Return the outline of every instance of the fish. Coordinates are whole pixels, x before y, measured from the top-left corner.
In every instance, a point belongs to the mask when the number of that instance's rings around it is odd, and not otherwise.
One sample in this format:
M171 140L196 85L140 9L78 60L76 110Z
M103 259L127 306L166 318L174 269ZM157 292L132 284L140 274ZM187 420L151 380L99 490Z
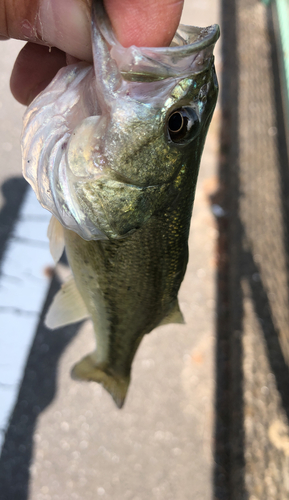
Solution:
M214 64L213 48L219 37L219 25L203 28L180 25L169 47L123 47L116 38L102 1L94 0L92 6L92 33L93 65L81 62L62 68L48 86L29 106L24 116L22 140L23 174L34 190L41 205L52 213L52 218L48 230L51 253L57 263L64 249L73 275L55 296L46 317L46 325L52 329L91 317L96 339L96 350L86 356L73 367L71 374L73 379L99 382L110 394L119 409L123 406L130 383L133 359L143 337L162 324L185 323L178 302L178 292L186 271L188 256L188 236L200 161L207 132L217 100L218 85Z

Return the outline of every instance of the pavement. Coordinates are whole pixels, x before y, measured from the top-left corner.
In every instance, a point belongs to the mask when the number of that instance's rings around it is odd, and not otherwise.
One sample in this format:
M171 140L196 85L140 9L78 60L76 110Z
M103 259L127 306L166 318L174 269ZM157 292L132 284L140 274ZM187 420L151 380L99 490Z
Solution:
M289 167L286 143L285 124L281 101L280 72L278 57L278 26L274 24L274 1L269 7L255 0L224 0L222 4L222 27L223 37L222 58L224 70L222 91L220 103L222 111L218 200L227 215L219 225L218 252L218 308L216 365L217 383L216 399L215 498L236 500L285 499L289 497L288 457L289 429L288 425L289 407L289 374L288 251L288 219Z
M289 498L288 458L289 454L289 316L288 310L289 292L288 267L289 175L284 118L282 110L276 32L274 28L274 9L257 0L224 0L220 2L187 0L182 22L203 26L217 22L221 24L222 37L216 48L217 73L222 77L221 95L208 136L200 170L189 241L190 257L187 272L178 297L187 324L161 326L144 339L133 363L132 381L124 408L120 412L100 385L73 382L68 375L73 364L94 348L92 325L88 322L63 328L54 333L43 327L43 316L68 268L64 260L58 268L38 313L39 320L15 399L15 405L6 428L0 462L0 500L126 499L131 500L284 500ZM2 198L0 216L0 257L5 264L5 255L26 196L25 185L20 179L20 159L18 139L20 133L22 108L9 97L7 80L18 42L6 42L0 45L1 73L0 141Z
M60 283L58 276L67 273L64 261L53 279L43 310L38 311L40 317L10 420L7 426L0 462L0 500L51 500L108 498L113 499L144 500L149 498L210 500L213 494L214 379L215 285L215 243L217 234L209 196L216 187L219 115L218 110L213 120L203 157L198 184L190 240L190 258L186 276L180 291L180 306L186 321L185 325L169 325L160 327L144 339L134 361L131 385L125 406L121 411L116 408L108 395L98 384L80 383L70 380L70 370L74 363L95 347L91 322L63 328L55 332L48 331L43 325L42 319L49 304ZM6 84L18 42L7 42L3 49L3 106L1 110L1 127L8 133L2 146L9 159L2 159L1 184L12 183L7 195L10 200L14 198L13 184L20 183L23 200L26 195L21 181L10 178L20 175L20 160L18 140L20 133L22 108L11 100ZM185 24L208 25L219 21L218 4L212 1L186 2L183 18ZM20 202L15 209L15 221L21 214ZM2 211L7 205L7 198L2 198ZM217 66L221 64L217 48ZM9 119L13 124L13 142ZM29 259L29 252L23 255L23 259ZM6 231L8 242L12 232Z

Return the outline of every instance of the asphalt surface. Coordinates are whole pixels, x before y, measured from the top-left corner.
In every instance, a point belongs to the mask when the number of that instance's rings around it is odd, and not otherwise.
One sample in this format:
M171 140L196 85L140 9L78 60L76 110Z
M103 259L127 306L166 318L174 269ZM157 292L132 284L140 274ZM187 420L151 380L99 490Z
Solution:
M289 454L289 364L288 270L289 174L278 65L278 41L273 25L272 10L257 0L224 0L220 2L191 0L186 3L183 22L205 26L220 21L222 34L216 53L217 72L222 76L222 91L203 155L194 208L190 239L190 258L186 276L180 291L180 304L187 325L169 325L158 328L143 341L133 364L132 381L124 408L117 411L107 393L97 384L81 384L70 379L69 372L74 363L94 348L93 330L89 322L51 332L44 328L42 318L67 269L64 260L52 281L27 362L15 407L8 426L0 460L0 500L64 500L68 499L189 500L284 500L289 498L288 458ZM0 45L3 68L0 76L1 92L1 167L0 258L4 255L14 222L21 212L21 201L25 195L25 185L20 178L19 136L22 110L9 96L7 82L15 47L14 42Z
M218 253L218 300L216 386L215 496L219 499L284 500L289 497L288 466L289 429L288 424L289 395L288 348L289 335L288 300L288 216L289 170L284 121L281 103L280 68L278 64L278 30L274 29L274 9L254 0L224 0L222 4L222 33L223 84L220 103L222 111L221 126L221 149L219 173L220 185L218 200L227 214L219 224Z
M144 339L134 362L131 385L125 406L121 411L117 410L108 394L97 384L78 383L71 380L69 373L74 363L94 348L93 330L89 322L64 328L53 333L43 326L42 320L47 308L59 286L58 276L54 278L41 316L19 390L17 401L8 426L0 460L0 500L53 500L102 498L141 500L150 498L163 499L211 499L213 494L214 377L215 269L214 247L217 234L209 196L216 187L216 176L218 145L218 110L212 124L203 158L196 197L190 242L190 259L186 276L180 292L180 305L186 320L186 325L171 325L160 327ZM19 177L21 168L19 148L22 109L9 96L7 85L12 60L16 51L14 41L1 45L3 65L1 76L2 88L1 129L4 153L1 162L2 204L1 210L3 225L3 249L11 234L13 222L21 211L21 200L25 194L25 185ZM218 22L218 4L212 1L202 2L187 2L183 18L186 24L207 25ZM66 270L64 261L57 274L64 275Z

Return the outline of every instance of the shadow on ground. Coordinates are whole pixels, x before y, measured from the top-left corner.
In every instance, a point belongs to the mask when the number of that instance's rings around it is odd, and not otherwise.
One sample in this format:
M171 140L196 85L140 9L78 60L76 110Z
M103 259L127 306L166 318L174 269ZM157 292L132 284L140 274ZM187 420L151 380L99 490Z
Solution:
M246 281L249 296L267 356L269 368L274 376L282 410L289 421L289 380L287 343L289 337L287 317L289 290L288 256L289 252L288 228L289 218L289 174L285 132L280 93L279 70L277 66L277 48L273 30L271 8L265 9L258 0L222 0L222 32L223 70L221 99L222 115L221 145L219 174L220 188L212 199L212 203L222 205L226 215L217 219L219 229L217 290L218 294L216 360L216 398L214 498L220 500L245 500L252 496L245 478L247 462L244 420L244 325L246 292L242 284ZM38 416L53 400L56 390L57 369L59 358L76 333L79 325L70 326L53 333L45 329L41 318L33 346L28 361L18 399L7 433L0 461L0 500L28 500L29 468L33 452L33 436ZM2 234L8 236L18 212L8 194L0 219L0 224L10 203L13 208L10 222ZM59 285L54 277L46 303L49 304ZM249 46L252 52L246 48L249 38L255 36L259 38ZM266 59L257 56L267 43ZM246 19L257 12L258 17L250 23ZM280 494L279 498L287 498L280 485ZM8 192L14 187L7 181ZM259 36L258 29L264 34L264 40ZM21 193L22 184L15 181ZM249 29L248 37L243 35ZM264 98L258 102L261 93Z
M57 389L57 371L59 359L69 343L75 337L80 324L73 325L56 331L47 330L42 323L47 309L60 284L55 276L52 280L47 300L37 330L33 345L27 363L16 405L13 412L5 438L0 459L0 500L27 500L30 474L29 469L33 453L33 438L38 416L53 400ZM0 259L2 258L8 241L16 221L28 186L25 180L21 178L11 178L2 185L2 191L5 201L0 214Z
M4 200L3 206L0 212L0 263L1 261L8 241L10 237L15 223L17 219L20 208L28 187L28 185L24 178L19 177L15 177L7 180L3 184L1 189Z
M263 21L262 16L264 7L256 0L222 0L222 49L223 67L221 100L222 120L219 177L219 190L212 198L212 203L217 203L224 208L226 215L216 220L219 228L217 289L218 297L216 360L217 379L215 400L216 408L214 498L220 500L247 500L253 493L245 483L245 472L251 473L245 459L251 450L245 440L244 416L244 356L243 347L244 325L244 280L248 285L250 297L264 343L270 369L274 376L284 414L289 418L289 373L286 355L286 336L289 343L288 324L287 320L289 280L288 264L289 246L288 236L289 218L289 173L284 120L282 109L276 39L274 34L271 8L267 8ZM252 17L252 24L256 39L245 58L246 44L243 34L246 29L246 17L260 11L260 32L265 33L265 41L258 39L259 33ZM258 60L259 42L268 44L267 60ZM260 73L261 85L263 77L265 90L257 86L253 64ZM267 86L273 90L268 100L258 101L258 92L266 96ZM271 206L275 191L279 194L276 206ZM248 111L247 123L244 122L244 108ZM265 121L263 134L260 126ZM280 227L274 222L280 220ZM280 494L284 494L281 486Z
M0 500L27 500L30 474L29 469L33 454L33 438L38 416L54 399L57 389L57 372L59 359L68 345L75 336L79 328L79 324L71 325L52 332L44 327L43 320L48 306L59 287L58 279L53 278L45 306L28 360L16 405L14 409L6 435L0 459Z

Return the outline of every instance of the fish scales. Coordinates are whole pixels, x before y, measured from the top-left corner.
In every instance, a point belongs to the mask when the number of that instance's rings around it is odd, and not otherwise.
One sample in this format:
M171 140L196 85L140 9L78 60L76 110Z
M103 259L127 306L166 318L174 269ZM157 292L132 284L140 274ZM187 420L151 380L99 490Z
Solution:
M32 102L25 115L22 142L24 175L34 189L41 204L53 214L48 232L52 254L57 262L65 248L73 276L56 295L46 317L47 326L54 328L88 317L92 318L97 344L96 350L77 363L72 371L72 378L100 382L110 394L119 408L123 405L130 381L133 358L143 336L161 324L183 322L177 295L187 267L189 229L200 160L207 131L217 99L218 87L214 68L213 47L219 36L218 26L203 28L180 26L170 48L123 48L115 38L101 1L94 0L92 14L92 40L94 56L94 68L82 63L63 68L47 88Z
M179 206L174 210L159 216L154 216L141 228L128 238L112 241L95 241L85 242L73 232L66 231L65 236L68 259L76 277L81 275L81 280L77 284L83 295L92 293L91 289L93 285L88 285L87 280L94 279L98 294L100 288L105 304L105 311L109 324L109 357L108 364L115 371L129 376L131 360L128 352L132 349L137 339L155 328L168 313L176 300L179 287L184 275L187 262L187 242L190 219L189 205L190 201L188 195L187 206L187 216L185 220L181 213L183 207ZM94 304L98 301L93 299L90 313L93 317ZM69 252L72 247L74 252ZM162 266L159 265L161 259Z

